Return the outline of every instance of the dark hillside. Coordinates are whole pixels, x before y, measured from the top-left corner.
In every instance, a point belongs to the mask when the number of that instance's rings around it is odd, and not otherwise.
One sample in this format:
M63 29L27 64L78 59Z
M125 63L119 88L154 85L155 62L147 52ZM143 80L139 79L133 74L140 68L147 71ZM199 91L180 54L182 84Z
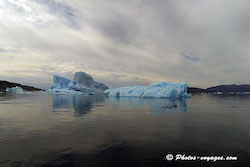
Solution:
M188 87L187 92L188 93L192 93L190 94L195 93L200 93L204 92L204 89L192 87Z
M41 91L42 89L37 88L29 86L24 85L17 83L13 83L6 81L0 81L0 90L1 92L5 92L6 88L16 87L17 86L23 88L23 90L30 91Z
M205 92L209 93L216 92L230 93L231 92L250 92L250 85L238 85L232 84L234 85L221 85L213 87L212 87L205 89Z

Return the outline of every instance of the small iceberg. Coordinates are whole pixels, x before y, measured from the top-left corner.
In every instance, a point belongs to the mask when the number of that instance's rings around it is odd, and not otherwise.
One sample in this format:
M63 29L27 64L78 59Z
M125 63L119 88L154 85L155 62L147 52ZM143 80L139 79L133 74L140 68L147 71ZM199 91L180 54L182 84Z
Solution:
M187 85L186 83L178 82L173 82L157 81L159 82L155 82L148 86L133 86L118 88L111 89L105 90L105 94L108 96L113 96L118 97L122 96L131 97L150 97L169 98L187 97L191 97L191 95L187 93Z
M15 86L17 87L7 88L6 87L6 92L11 93L25 93L25 92L21 87Z

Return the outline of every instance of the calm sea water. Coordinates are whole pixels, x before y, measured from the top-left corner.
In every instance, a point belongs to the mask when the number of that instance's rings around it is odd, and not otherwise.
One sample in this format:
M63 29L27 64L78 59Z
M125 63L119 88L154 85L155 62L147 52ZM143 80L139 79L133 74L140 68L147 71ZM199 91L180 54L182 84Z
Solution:
M49 95L41 92L29 94L0 94L0 167L95 167L123 167L150 166L154 167L161 166L250 166L250 95L233 95L229 96L217 95L195 95L189 99L184 99L134 98L111 98L99 96L64 95ZM196 161L169 161L164 157L170 153L174 155L179 154L198 156L237 156L238 161L218 161L214 162ZM178 107L168 108L162 108L161 105L175 105Z

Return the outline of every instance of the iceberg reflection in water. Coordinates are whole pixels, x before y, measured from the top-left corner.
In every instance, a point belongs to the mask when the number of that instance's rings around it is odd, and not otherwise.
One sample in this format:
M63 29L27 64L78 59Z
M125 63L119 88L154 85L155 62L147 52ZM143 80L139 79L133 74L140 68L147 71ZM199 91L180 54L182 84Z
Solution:
M111 97L97 96L75 95L53 95L53 112L71 112L71 111L75 112L75 116L79 116L87 113L90 112L93 107L99 104L95 104L97 103L102 103L102 105L110 105L115 109L116 107L132 109L136 109L149 110L151 113L156 114L163 114L169 112L186 112L187 109L186 100L185 98L147 98L125 97Z
M56 112L63 112L72 111L72 108L76 115L74 116L79 116L87 113L90 112L93 107L95 103L102 102L104 101L104 97L102 96L95 96L77 95L53 95L53 111Z
M186 112L187 109L186 100L185 98L144 98L124 97L106 97L105 100L106 102L115 104L119 104L119 106L124 107L131 107L141 108L145 109L145 108L149 110L153 113L160 114L162 114L166 112Z

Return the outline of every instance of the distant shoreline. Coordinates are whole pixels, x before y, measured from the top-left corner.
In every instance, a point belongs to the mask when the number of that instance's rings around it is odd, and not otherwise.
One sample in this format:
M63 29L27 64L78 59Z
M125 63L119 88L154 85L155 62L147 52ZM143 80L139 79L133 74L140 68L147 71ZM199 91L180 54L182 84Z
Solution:
M210 87L205 89L194 87L188 87L187 92L188 93L192 94L201 93L208 93L221 94L219 93L226 94L239 94L249 93L250 95L250 85L247 84L243 85L237 85L233 84L231 85L221 85ZM10 88L18 86L19 87L23 88L23 90L28 91L45 91L45 90L31 86L23 85L19 83L10 82L6 81L0 81L0 90L1 92L5 92L6 88Z
M230 94L245 93L249 93L250 95L250 85L237 85L234 84L230 85L220 85L212 87L211 87L204 89L192 87L188 87L188 88L187 92L190 93L212 93L221 94L219 93L226 94Z
M23 90L28 91L44 91L43 89L37 88L31 86L23 85L19 83L14 83L6 81L0 81L0 92L5 92L6 88L10 88L14 87L18 86L16 87L21 87Z

